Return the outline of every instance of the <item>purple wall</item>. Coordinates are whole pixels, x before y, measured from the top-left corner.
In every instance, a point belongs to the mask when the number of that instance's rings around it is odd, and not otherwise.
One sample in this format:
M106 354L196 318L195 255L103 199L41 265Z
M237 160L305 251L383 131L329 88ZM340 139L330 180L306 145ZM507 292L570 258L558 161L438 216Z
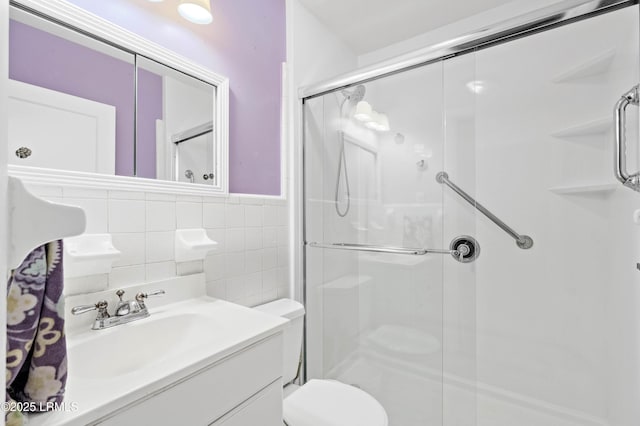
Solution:
M99 1L93 0L69 0L74 4L178 53L214 71L229 77L231 86L230 107L230 192L276 195L280 194L280 115L281 93L281 64L286 58L285 0L212 0L213 23L205 26L194 25L177 15L176 2L153 3L148 1L120 0Z

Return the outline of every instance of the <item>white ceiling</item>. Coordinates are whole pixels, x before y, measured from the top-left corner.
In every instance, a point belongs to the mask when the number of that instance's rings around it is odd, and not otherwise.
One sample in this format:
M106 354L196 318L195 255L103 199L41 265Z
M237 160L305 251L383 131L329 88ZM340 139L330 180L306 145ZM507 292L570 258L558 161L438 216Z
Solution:
M349 46L358 56L407 39L487 10L510 2L512 0L299 0L303 5Z

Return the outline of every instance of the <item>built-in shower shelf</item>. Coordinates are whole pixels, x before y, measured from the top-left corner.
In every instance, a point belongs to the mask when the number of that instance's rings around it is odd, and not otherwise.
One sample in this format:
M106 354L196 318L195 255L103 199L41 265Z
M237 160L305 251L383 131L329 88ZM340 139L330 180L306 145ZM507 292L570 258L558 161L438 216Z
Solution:
M616 49L610 49L587 60L577 66L558 75L551 80L555 83L568 83L575 82L587 78L606 74L609 70L616 54Z
M615 183L605 183L599 184L597 183L595 184L576 185L568 186L555 187L548 189L552 192L562 195L595 195L608 196L615 190L620 186Z
M600 140L603 144L607 142L606 136L612 129L612 117L604 117L602 118L593 120L579 124L570 126L552 133L552 136L560 139L581 140L586 140L587 137L599 136L598 142Z

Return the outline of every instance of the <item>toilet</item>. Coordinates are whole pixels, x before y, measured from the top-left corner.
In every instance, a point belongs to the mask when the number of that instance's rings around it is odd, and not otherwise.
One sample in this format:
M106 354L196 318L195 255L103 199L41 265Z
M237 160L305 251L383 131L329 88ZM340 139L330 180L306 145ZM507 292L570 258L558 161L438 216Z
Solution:
M259 311L289 319L290 325L283 331L283 378L284 390L283 417L287 426L388 426L388 418L386 412L380 403L369 394L355 387L333 380L322 380L314 379L301 386L291 383L297 375L302 343L303 331L304 305L289 299L280 299L254 308Z

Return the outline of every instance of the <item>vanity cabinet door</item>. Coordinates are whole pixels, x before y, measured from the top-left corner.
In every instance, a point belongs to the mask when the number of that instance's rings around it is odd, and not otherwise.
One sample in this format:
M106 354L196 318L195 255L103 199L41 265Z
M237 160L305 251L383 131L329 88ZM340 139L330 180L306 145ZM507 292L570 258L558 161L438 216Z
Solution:
M278 380L240 407L220 420L211 424L210 426L246 426L250 425L273 426L283 426L282 403L283 399L282 392L282 381Z
M274 383L281 384L282 368L282 333L257 343L228 357L190 377L166 388L130 407L122 409L113 416L95 423L105 426L151 425L178 425L201 426L208 425L224 416ZM282 400L277 401L276 409L281 410ZM272 397L261 402L274 404Z

